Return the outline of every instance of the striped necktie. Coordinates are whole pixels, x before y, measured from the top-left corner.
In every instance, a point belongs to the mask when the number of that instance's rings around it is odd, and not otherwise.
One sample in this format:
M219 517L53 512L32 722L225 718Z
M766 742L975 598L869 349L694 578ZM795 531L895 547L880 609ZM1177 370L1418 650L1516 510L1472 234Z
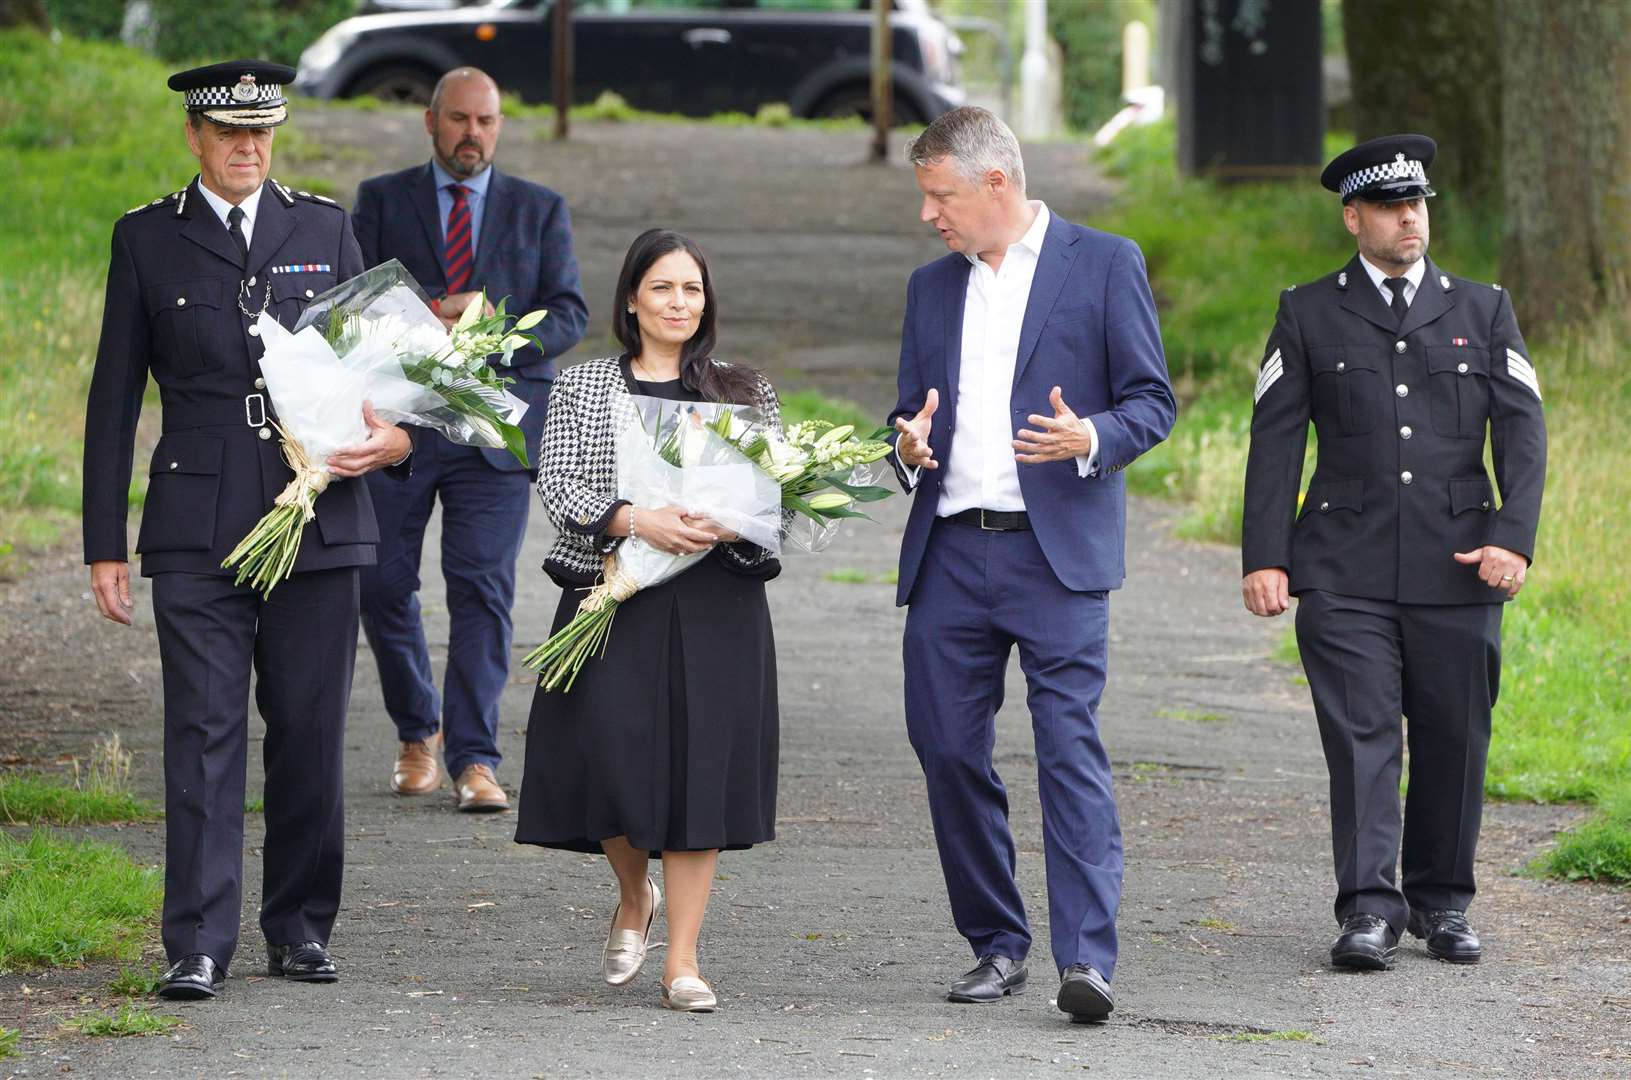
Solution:
M472 224L468 198L468 189L458 183L448 188L453 202L447 218L445 238L447 292L451 294L466 291L469 286L473 267Z

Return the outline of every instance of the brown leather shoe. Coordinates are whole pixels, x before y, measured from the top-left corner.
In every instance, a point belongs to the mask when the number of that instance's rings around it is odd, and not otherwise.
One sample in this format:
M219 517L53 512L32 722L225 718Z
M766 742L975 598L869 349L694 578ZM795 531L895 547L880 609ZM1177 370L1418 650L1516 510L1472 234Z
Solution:
M437 790L441 783L441 768L439 762L442 744L442 734L438 732L428 738L420 741L401 743L399 755L395 763L391 781L391 790L398 795L409 796L425 795Z
M508 797L499 785L491 768L484 764L473 764L466 767L459 775L455 785L459 811L477 813L508 811L509 807Z

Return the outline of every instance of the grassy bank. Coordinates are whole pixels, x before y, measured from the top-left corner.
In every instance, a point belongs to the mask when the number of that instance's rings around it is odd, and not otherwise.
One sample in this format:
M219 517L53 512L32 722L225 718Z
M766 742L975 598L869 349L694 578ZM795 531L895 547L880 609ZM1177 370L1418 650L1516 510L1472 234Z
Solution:
M135 961L158 914L162 884L158 870L136 866L122 850L103 843L65 840L47 830L34 830L24 840L0 832L0 974L13 970L77 965L88 959Z
M1591 827L1565 839L1551 866L1559 874L1631 883L1631 588L1616 567L1617 517L1631 501L1631 473L1618 461L1619 449L1631 441L1631 314L1607 313L1595 323L1529 342L1545 396L1550 443L1549 473L1535 568L1520 602L1508 606L1504 624L1504 665L1486 791L1494 797L1602 803L1607 810ZM1134 490L1183 499L1189 506L1179 530L1192 538L1238 543L1253 382L1282 288L1335 270L1351 256L1354 243L1341 225L1338 202L1314 182L1225 186L1176 176L1170 125L1134 130L1107 155L1104 163L1125 185L1113 208L1094 223L1132 237L1143 247L1159 302L1168 359L1185 404L1172 439L1128 470ZM1474 280L1497 280L1498 224L1444 195L1432 202L1434 259ZM1327 149L1334 154L1344 141L1332 138Z

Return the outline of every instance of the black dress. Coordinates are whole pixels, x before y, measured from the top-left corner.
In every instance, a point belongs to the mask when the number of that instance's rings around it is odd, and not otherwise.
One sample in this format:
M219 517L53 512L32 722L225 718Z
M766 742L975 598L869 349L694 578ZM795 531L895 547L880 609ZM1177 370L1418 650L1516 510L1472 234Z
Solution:
M780 567L772 560L745 572L715 552L668 581L640 591L618 607L604 654L588 659L570 691L536 691L529 719L516 841L582 852L600 853L602 839L624 835L632 846L653 852L745 848L774 838L779 726L775 649L764 584ZM680 400L700 400L677 381L634 384L639 394ZM552 634L573 617L585 590L567 586L557 609Z

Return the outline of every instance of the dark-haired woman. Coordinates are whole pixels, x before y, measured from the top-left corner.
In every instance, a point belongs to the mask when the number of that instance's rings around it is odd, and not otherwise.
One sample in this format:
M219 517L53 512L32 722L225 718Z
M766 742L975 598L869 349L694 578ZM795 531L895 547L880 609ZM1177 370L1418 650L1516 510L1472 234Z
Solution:
M775 391L758 372L714 360L717 306L703 255L691 241L673 232L653 229L637 238L626 256L614 299L614 332L626 351L619 358L592 360L564 371L553 387L542 445L539 491L558 535L544 568L564 590L552 629L562 628L601 573L603 559L630 535L669 553L711 553L675 578L639 592L620 606L604 655L588 660L570 691L536 692L529 723L516 838L518 842L606 855L619 884L619 901L602 955L602 977L614 987L631 982L640 971L663 896L648 874L648 859L660 855L667 898L668 941L660 1001L671 1009L711 1012L717 997L698 969L697 944L720 849L743 849L773 838L778 754L778 712L774 645L763 583L780 572L775 558L681 506L635 506L617 496L614 443L620 399L630 394L754 405L774 424L780 423Z

